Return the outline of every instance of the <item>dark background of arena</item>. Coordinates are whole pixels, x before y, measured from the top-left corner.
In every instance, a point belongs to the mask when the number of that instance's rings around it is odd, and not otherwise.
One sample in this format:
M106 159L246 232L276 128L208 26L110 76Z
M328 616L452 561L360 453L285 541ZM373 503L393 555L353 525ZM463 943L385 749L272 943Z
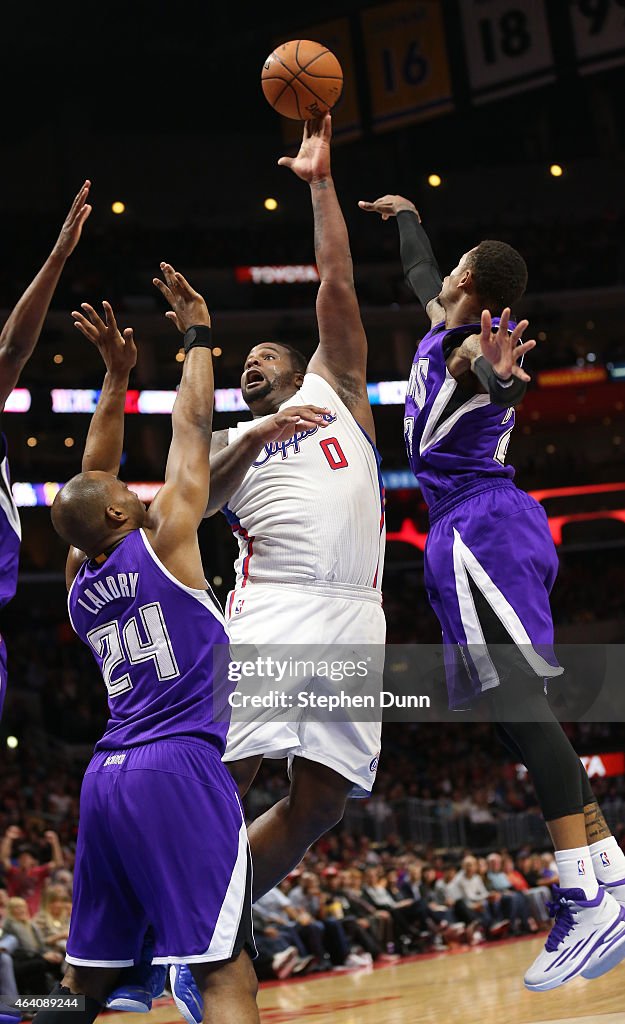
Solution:
M625 478L625 379L613 379L608 369L625 363L624 67L582 75L576 65L565 4L547 4L556 71L550 84L482 104L471 102L457 2L444 2L455 109L381 133L374 130L358 3L320 3L304 17L279 6L153 2L14 6L3 18L0 305L3 319L49 251L72 197L86 176L92 179L93 214L61 280L40 344L19 382L33 394L30 413L3 415L14 481L64 481L78 470L89 417L51 413L49 388L98 388L102 375L97 357L72 327L69 312L81 301L111 300L122 326L133 325L141 354L132 385L140 389L175 389L181 368L175 357L181 344L150 281L165 258L185 273L206 295L223 353L216 366L217 386L237 387L243 358L251 344L274 337L311 352L315 344L314 283L285 286L236 283L236 266L314 262L308 189L275 163L287 149L281 120L262 97L259 79L263 60L275 45L328 18L347 16L354 41L354 68L362 125L360 138L337 142L332 156L335 180L351 235L357 287L370 345L370 381L404 380L426 320L401 279L395 226L361 214L356 201L395 191L415 200L445 272L481 237L503 238L519 248L529 264L529 289L517 313L528 316L539 345L526 364L533 378L508 454L523 488L587 487L589 491L553 499L548 514L565 517L553 606L559 640L590 643L624 642L625 617ZM10 651L10 688L0 733L0 830L17 821L34 837L52 823L72 846L80 775L105 719L105 692L88 652L76 641L67 622L62 571L65 555L44 507L21 508L24 535L19 592L0 623ZM509 822L535 809L532 789L506 761L487 728L415 726L387 727L376 797L350 812L348 827L378 840L391 829L413 828L409 840L443 846L481 845L473 835L442 828L443 808L469 800L488 810L494 822L488 843L518 847L534 834ZM391 642L437 642L439 629L424 594L421 551L407 542L391 540L383 589ZM160 481L170 435L169 416L128 416L123 476L128 481ZM235 543L219 515L201 526L201 541L208 577L223 600L231 584ZM400 405L374 408L384 471L406 470ZM423 531L428 520L417 490L392 488L387 495L388 530L399 533L408 519ZM582 754L625 750L623 728L614 726L570 726ZM550 388L539 386L538 373L561 368L603 368L607 380ZM281 767L265 772L248 809L254 815L285 790ZM614 827L620 827L624 778L599 780L600 794L613 801ZM73 796L60 819L48 797L59 790ZM592 485L623 482L623 492L592 494ZM217 413L215 428L233 423L238 415ZM427 186L433 171L443 178L440 189ZM548 173L554 161L565 168L561 179ZM279 201L275 213L263 208L268 195ZM110 211L116 199L127 205L123 216ZM17 737L18 747L6 748L6 736Z

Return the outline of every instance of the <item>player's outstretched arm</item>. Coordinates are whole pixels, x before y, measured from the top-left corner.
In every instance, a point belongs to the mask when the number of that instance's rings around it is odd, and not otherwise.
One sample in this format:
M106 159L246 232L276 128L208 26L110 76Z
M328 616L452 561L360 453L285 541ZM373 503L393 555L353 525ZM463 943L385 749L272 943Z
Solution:
M49 257L13 309L0 334L0 410L4 408L6 400L18 381L21 372L36 346L54 293L66 261L79 241L83 226L93 207L87 203L91 183L87 180L76 196Z
M372 202L359 200L359 207L366 212L376 213L385 221L392 217L396 217L400 236L400 254L404 276L433 324L445 320L444 309L437 300L442 286L442 277L428 237L421 224L421 218L414 204L409 200L397 195L386 195Z
M217 438L214 434L210 462L210 491L205 516L209 517L221 510L242 483L246 474L266 444L286 442L297 432L309 430L316 427L324 428L328 425L326 416L331 411L315 406L286 407L285 409L265 418L247 431L232 444L227 444L227 431L221 431Z
M354 415L367 431L373 434L373 418L366 390L367 342L354 285L352 260L347 229L332 179L330 158L331 118L329 113L323 117L306 123L301 147L295 158L282 157L278 162L282 166L286 166L310 185L314 220L315 257L321 281L316 306L319 335L319 345L309 364L309 370L323 376L335 387Z
M97 407L90 423L82 459L81 472L88 472L97 470L118 476L123 449L125 404L130 373L136 363L137 354L132 327L120 332L110 303L103 301L104 319L87 303L81 303L81 311L73 311L74 325L98 350L106 367L106 372ZM86 555L77 548L70 548L66 566L66 581L69 588Z
M124 437L124 415L129 376L136 363L137 353L132 327L125 328L122 333L119 329L110 303L103 301L104 319L87 303L81 303L81 311L73 311L74 325L98 350L106 367L106 372L97 407L90 424L82 459L82 472L97 470L117 476L120 468Z
M154 550L170 572L183 584L198 589L206 588L197 535L197 530L205 511L210 479L209 459L211 446L214 385L211 340L211 318L203 298L171 264L160 263L163 279L156 278L152 281L171 306L166 315L184 336L185 355L181 381L172 413L172 439L169 450L164 483L151 504L145 526L147 535Z

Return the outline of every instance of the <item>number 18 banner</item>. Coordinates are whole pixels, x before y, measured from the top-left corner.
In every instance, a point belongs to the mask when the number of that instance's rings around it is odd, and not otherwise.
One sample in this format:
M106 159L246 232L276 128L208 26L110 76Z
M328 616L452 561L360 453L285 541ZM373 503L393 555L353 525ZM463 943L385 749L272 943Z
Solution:
M464 31L466 56L473 99L479 103L546 84L554 80L555 76L552 49L543 0L463 0L460 6Z
M383 131L407 123L435 116L453 108L452 94L441 6L438 2L411 2L407 0L396 1L361 11L361 18L367 65L373 124L375 131Z

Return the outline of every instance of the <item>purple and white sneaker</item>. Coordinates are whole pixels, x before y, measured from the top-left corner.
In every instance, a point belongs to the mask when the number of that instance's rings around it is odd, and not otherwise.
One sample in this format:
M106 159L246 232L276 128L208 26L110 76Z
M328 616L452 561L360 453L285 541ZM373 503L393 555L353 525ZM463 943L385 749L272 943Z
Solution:
M582 889L561 889L554 885L555 901L549 904L549 910L555 921L544 948L526 973L524 981L527 988L533 991L546 991L560 986L578 975L588 978L599 977L625 959L625 909L607 892L600 887L595 899L589 900Z

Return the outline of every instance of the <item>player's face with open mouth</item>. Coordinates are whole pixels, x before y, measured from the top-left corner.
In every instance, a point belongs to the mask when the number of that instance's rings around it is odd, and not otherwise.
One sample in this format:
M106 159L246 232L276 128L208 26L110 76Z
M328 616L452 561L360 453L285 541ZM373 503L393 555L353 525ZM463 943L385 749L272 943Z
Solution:
M279 391L286 387L291 387L290 394L284 396L284 400L297 390L292 380L293 376L289 353L276 345L267 344L257 346L251 350L245 362L241 380L241 389L244 400L249 405L263 399L272 391Z

